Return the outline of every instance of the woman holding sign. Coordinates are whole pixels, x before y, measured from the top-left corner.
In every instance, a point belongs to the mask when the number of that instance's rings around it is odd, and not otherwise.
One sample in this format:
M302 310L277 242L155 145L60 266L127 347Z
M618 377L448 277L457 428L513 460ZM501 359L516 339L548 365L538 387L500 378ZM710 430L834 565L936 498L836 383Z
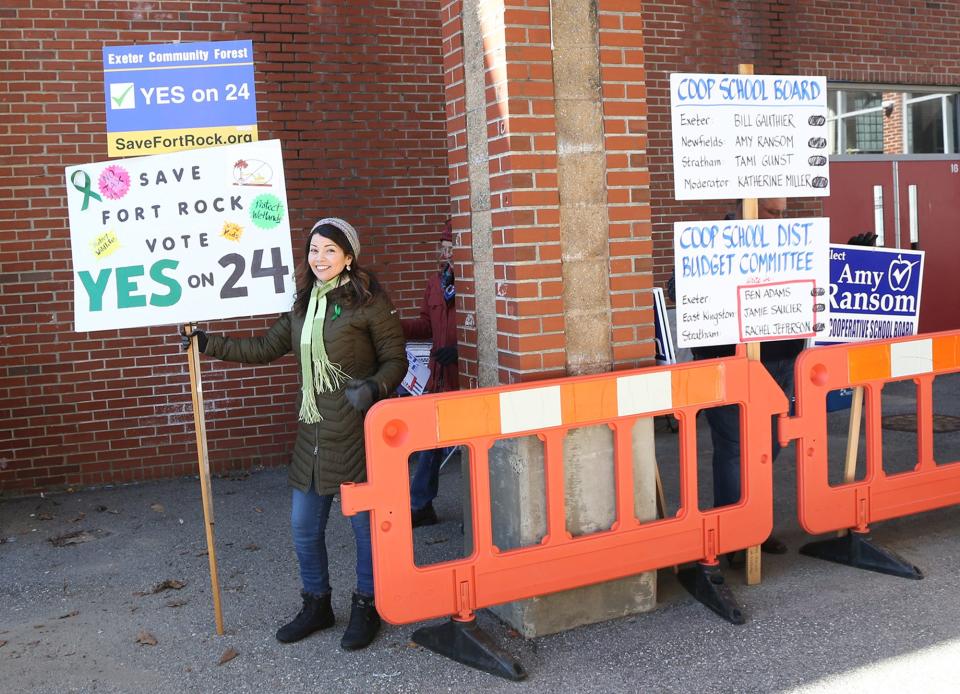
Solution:
M263 336L240 339L194 331L200 352L220 359L252 364L270 363L293 350L300 366L299 425L288 476L292 491L292 529L302 582L303 607L296 617L277 631L276 638L285 643L297 641L314 632L334 626L325 535L325 528L333 499L341 483L366 481L363 415L375 401L395 391L407 369L403 333L397 313L374 276L357 264L360 246L356 229L340 218L326 218L316 222L307 238L304 264L299 268L295 304L290 312L281 316ZM356 541L356 584L349 623L340 644L345 650L366 648L379 630L380 619L375 608L369 512L350 517Z

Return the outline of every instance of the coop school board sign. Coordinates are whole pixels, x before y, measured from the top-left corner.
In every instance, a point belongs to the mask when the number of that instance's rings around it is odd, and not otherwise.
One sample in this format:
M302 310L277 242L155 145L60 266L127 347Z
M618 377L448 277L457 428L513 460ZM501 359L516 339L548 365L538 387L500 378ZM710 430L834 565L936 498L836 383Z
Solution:
M676 73L671 75L671 105L675 196L677 200L818 196L829 196L828 139L826 81L824 77L768 76Z
M827 323L828 329L822 337L823 343L855 342L891 338L917 334L924 252L900 249L872 248L860 246L830 245L830 317Z
M295 291L294 271L280 141L270 141L67 167L66 176L74 282L75 330L88 331L157 325L282 312L290 309Z
M677 301L676 314L679 347L690 347L813 337L821 330L828 315L827 291L829 279L828 255L829 220L825 218L738 220L674 223Z

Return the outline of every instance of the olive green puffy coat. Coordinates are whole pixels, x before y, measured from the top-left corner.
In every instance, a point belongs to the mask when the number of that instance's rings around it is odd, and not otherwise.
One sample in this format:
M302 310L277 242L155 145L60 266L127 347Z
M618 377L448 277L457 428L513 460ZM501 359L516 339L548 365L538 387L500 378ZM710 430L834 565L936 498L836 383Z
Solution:
M371 379L378 384L380 398L394 393L408 368L400 319L387 296L381 292L369 306L349 306L345 303L347 287L341 287L328 293L324 330L324 344L329 358L354 379ZM313 488L320 494L336 494L342 481L362 482L366 480L363 415L350 407L342 386L337 391L316 395L316 403L323 420L314 424L299 423L288 478L292 486L305 492ZM254 364L270 363L293 350L300 374L300 337L304 318L291 312L281 316L265 334L256 337L239 339L209 333L204 353L223 360ZM294 415L300 412L301 392L299 388ZM340 316L334 314L337 304L341 307Z

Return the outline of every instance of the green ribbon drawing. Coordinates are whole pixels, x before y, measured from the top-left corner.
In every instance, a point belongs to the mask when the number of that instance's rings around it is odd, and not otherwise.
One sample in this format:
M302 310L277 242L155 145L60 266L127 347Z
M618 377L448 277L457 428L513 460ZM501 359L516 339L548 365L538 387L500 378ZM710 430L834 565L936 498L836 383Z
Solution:
M81 211L85 211L88 207L90 198L95 198L98 202L102 202L102 197L91 188L91 178L84 170L76 170L71 176L71 182L76 190L84 194L84 199L82 204ZM78 174L82 177L82 184L78 184L77 179Z

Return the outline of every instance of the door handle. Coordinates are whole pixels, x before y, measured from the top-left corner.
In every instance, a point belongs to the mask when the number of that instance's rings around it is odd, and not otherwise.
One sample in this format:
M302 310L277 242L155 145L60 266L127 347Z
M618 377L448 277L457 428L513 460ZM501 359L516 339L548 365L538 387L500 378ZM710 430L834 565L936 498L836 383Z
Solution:
M884 214L883 187L880 185L873 185L874 212L874 232L876 235L875 246L884 246Z
M918 211L917 198L917 184L911 184L908 188L909 222L910 248L917 251L919 245Z

